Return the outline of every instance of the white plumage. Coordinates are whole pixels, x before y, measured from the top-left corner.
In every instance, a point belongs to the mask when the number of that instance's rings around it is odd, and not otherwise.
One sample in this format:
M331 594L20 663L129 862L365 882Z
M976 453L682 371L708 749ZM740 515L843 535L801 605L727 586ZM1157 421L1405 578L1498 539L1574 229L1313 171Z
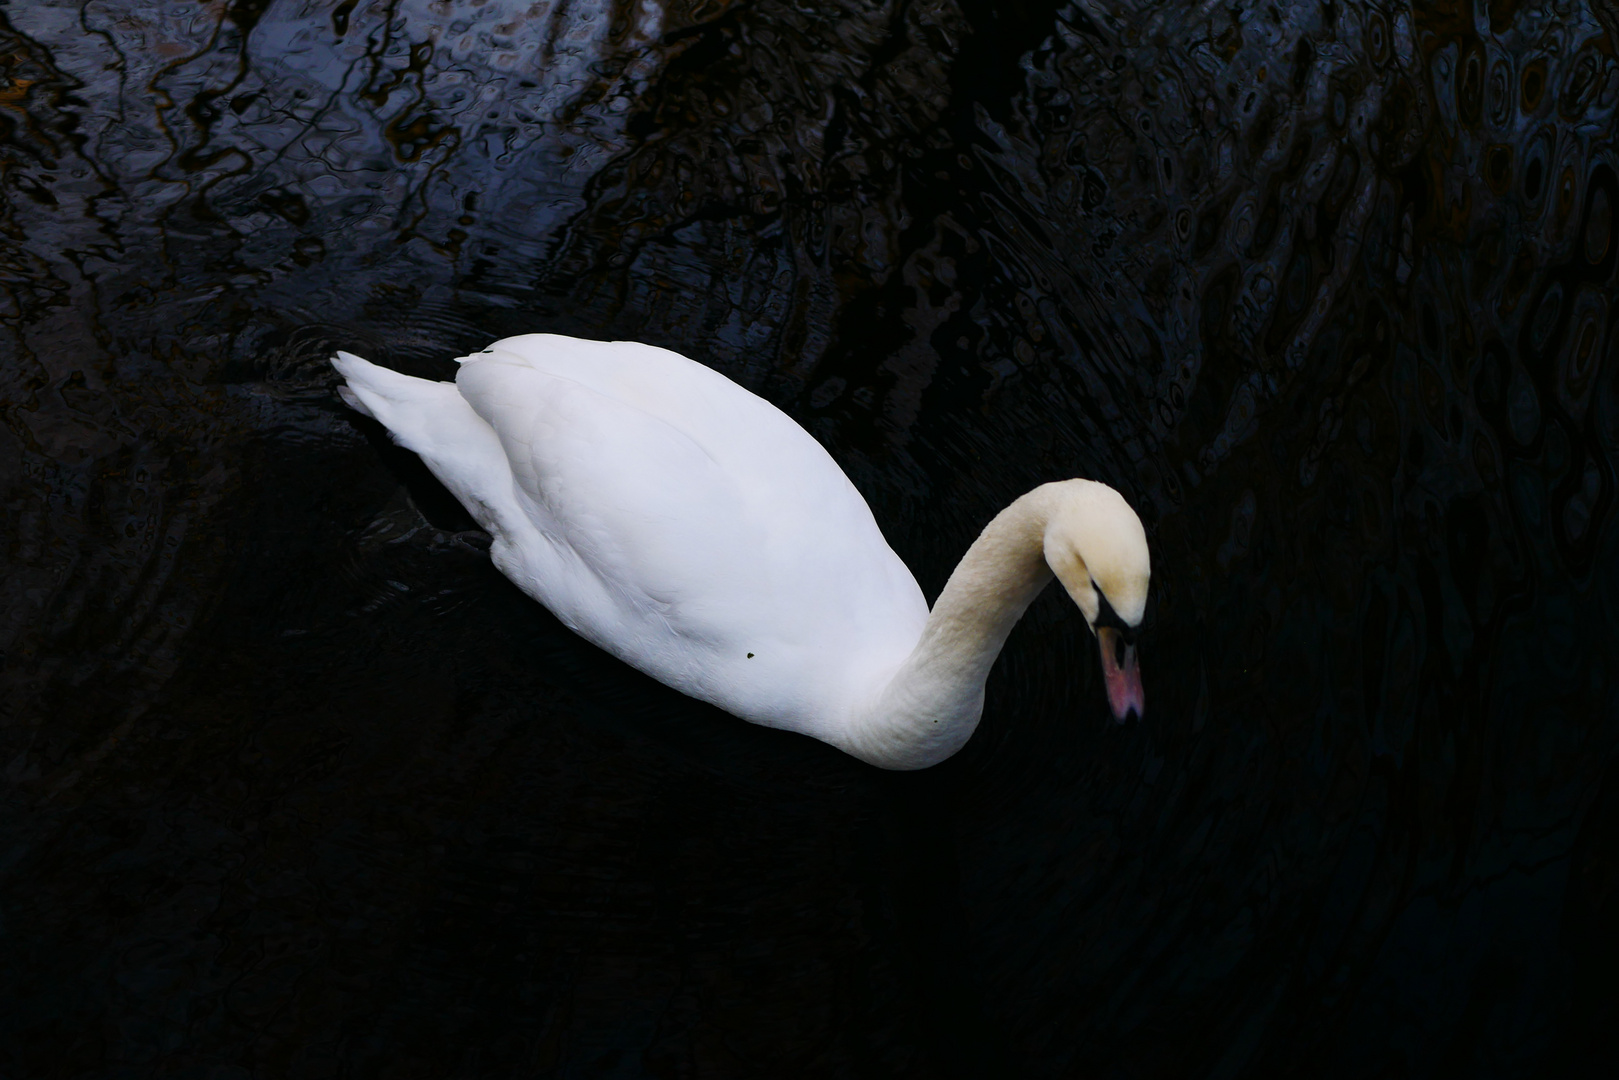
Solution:
M462 359L455 384L407 377L343 352L333 359L347 403L382 422L402 446L416 452L491 536L494 565L578 634L666 684L750 721L809 734L886 768L918 768L944 758L966 741L981 711L983 678L1017 616L1052 575L1044 560L1001 556L999 568L960 566L932 618L913 576L888 546L862 497L823 448L782 412L714 371L669 351L635 343L601 343L551 335L523 335ZM1126 514L1127 565L1105 592L1129 626L1139 621L1146 590L1146 544L1138 519L1111 489L1085 480L1038 488L999 517L1064 487L1085 506ZM1085 609L1087 591L1111 583L1094 567L1074 584L1059 563L1078 552L1067 542L1052 565ZM975 610L949 611L952 589ZM1042 521L1032 541L1038 556L1048 530Z

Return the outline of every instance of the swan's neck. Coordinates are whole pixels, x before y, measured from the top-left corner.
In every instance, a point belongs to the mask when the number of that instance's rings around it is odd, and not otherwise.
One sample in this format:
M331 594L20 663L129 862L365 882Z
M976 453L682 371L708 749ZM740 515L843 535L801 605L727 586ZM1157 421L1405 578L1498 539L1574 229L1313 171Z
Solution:
M984 530L959 563L936 602L913 653L852 720L844 750L873 764L892 769L921 769L943 760L957 751L973 733L981 716L986 678L1014 625L1054 575L1044 557L1044 534L1052 510L1050 492L1039 487L1008 506Z

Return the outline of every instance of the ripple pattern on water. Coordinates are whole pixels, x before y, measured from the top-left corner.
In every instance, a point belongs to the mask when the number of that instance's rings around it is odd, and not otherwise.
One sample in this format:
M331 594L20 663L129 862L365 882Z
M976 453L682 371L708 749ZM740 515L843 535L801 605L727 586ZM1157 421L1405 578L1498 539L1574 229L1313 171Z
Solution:
M1614 492L1619 461L1619 65L1611 3L896 3L238 0L149 5L45 0L0 11L0 926L2 1070L22 1077L224 1071L554 1075L1569 1075L1611 1043L1619 834ZM1015 633L991 683L985 724L959 758L923 777L881 777L809 741L742 726L638 678L565 632L490 569L460 512L415 460L336 406L324 357L341 346L422 375L501 334L535 329L655 342L692 354L781 405L832 450L931 595L984 520L1033 483L1075 474L1107 479L1144 511L1156 566L1143 661L1152 709L1143 725L1108 724L1090 639L1061 597L1045 597Z

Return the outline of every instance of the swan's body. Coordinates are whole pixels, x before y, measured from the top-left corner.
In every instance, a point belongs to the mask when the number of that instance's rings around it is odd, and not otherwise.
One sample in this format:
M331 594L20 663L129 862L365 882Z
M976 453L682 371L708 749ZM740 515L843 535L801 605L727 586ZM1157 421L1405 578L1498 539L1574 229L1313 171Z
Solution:
M382 422L400 444L416 453L491 536L494 565L580 635L668 685L750 721L811 735L882 768L916 769L942 761L966 743L981 715L984 681L1013 624L1056 571L1093 626L1111 610L1124 628L1139 625L1146 598L1148 552L1139 520L1112 488L1081 480L1044 485L1018 500L991 523L957 569L931 614L914 578L886 543L865 502L825 450L787 415L719 374L667 350L633 343L600 343L549 335L512 337L463 359L455 384L415 379L340 352L333 364L346 380L345 401ZM1121 664L1104 631L1104 662L1116 714L1142 710L1132 649Z

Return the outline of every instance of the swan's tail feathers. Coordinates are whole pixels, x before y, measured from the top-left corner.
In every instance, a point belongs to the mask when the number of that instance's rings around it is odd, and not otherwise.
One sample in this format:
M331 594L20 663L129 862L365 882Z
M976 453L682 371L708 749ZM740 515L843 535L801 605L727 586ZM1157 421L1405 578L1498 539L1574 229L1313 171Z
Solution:
M340 352L330 361L347 382L339 391L346 403L383 424L397 444L420 455L425 464L472 515L482 529L499 537L503 524L518 520L523 512L512 503L512 475L498 436L461 394L455 383L431 381L406 375L373 364L355 355Z
M344 351L338 351L330 360L331 365L347 382L337 388L337 393L346 405L367 417L377 419L376 414L357 390L377 381L372 374L387 371L358 356Z
M361 414L370 418L375 419L374 415L355 392L347 385L340 385L337 389L339 397L348 407Z
M379 366L351 353L339 352L331 360L332 366L347 382L337 390L340 396L351 408L382 423L389 431L396 443L425 456L441 451L445 445L459 442L457 428L476 418L453 384L417 378Z
M366 415L376 417L370 400L377 397L398 397L403 393L408 396L407 384L422 381L379 366L351 353L339 351L329 360L332 366L345 380L347 385L339 387L339 395L349 406Z

